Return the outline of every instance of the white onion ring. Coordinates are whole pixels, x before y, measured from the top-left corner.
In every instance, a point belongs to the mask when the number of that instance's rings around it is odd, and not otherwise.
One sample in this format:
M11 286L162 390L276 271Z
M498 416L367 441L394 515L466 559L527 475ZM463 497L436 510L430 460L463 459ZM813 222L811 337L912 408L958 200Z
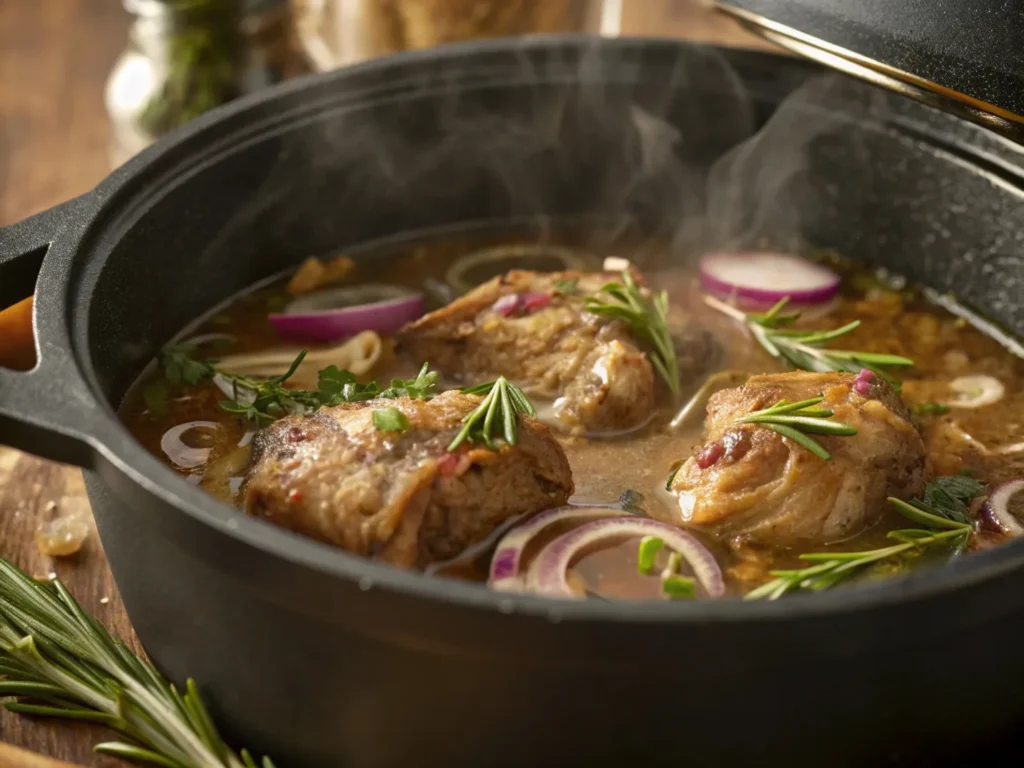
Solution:
M1024 534L1024 528L1009 510L1009 504L1012 497L1024 491L1024 478L1005 482L996 487L983 506L980 513L981 518L988 526L1008 535L1016 537Z
M987 375L970 375L956 378L949 384L950 388L964 396L954 400L948 401L944 404L950 407L965 408L978 408L993 404L1002 399L1005 393L1005 387L999 380Z
M182 438L185 433L193 429L202 429L214 431L221 429L221 425L216 422L199 420L180 424L166 431L161 438L161 449L176 467L183 469L194 469L205 464L212 450L212 447L193 447L186 444Z
M465 293L492 278L514 269L531 269L544 272L559 272L573 270L586 271L588 260L584 253L571 248L547 244L525 244L521 245L501 245L474 252L460 258L454 262L445 275L447 282L460 293ZM543 265L539 262L545 259L552 263ZM470 273L476 273L475 277L469 277Z
M587 506L583 507L567 506L542 512L509 531L501 540L497 546L491 560L488 584L493 589L501 591L522 591L525 587L525 582L520 573L522 554L529 542L544 529L554 523L567 520L588 520L607 517L623 517L623 510L618 507L609 507Z
M301 364L288 383L310 389L316 388L318 370L331 365L335 365L358 376L368 372L378 360L382 352L382 342L380 336L372 331L365 331L333 347L309 351ZM258 377L268 377L285 373L302 348L281 348L264 352L239 354L221 358L216 367L225 373Z
M604 259L602 268L604 272L622 272L630 270L631 265L630 261L622 257L614 256L609 256Z
M527 572L526 585L529 591L545 596L563 598L577 598L565 577L574 557L585 548L606 539L617 539L630 536L656 536L664 541L667 547L679 553L692 568L697 579L711 598L721 597L725 591L723 576L715 558L694 536L675 527L646 518L620 516L610 519L597 520L580 526L557 538L545 546L532 562Z

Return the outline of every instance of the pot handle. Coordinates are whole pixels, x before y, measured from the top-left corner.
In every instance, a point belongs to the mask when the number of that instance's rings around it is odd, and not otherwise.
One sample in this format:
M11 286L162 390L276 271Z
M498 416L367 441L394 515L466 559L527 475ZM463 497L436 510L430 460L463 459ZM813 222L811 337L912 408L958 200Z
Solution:
M70 269L70 253L54 253L77 218L74 212L84 198L76 198L0 230L0 308L4 310L0 331L5 336L0 345L0 443L60 462L90 467L96 455L99 405L83 378L72 353L67 305L67 286ZM25 346L32 344L34 329L34 350ZM30 318L32 327L24 327Z

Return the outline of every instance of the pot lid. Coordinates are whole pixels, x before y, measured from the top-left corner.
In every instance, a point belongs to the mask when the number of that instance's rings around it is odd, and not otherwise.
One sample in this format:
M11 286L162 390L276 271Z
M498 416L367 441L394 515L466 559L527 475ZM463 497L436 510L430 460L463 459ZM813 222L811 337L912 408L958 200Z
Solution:
M977 122L1019 141L1024 141L1024 1L1014 0L717 0L717 7L767 39L803 56Z

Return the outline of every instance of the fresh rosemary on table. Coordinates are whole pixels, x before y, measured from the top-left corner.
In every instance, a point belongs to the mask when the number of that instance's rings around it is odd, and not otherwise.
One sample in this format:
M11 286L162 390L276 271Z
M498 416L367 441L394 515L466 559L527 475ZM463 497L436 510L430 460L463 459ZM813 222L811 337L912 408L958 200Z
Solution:
M245 750L235 754L221 738L192 679L182 693L147 662L134 654L83 610L60 582L39 583L0 557L0 676L0 697L14 697L3 704L11 712L37 716L54 716L99 723L122 734L128 741L100 743L95 748L96 752L165 768L274 768L267 756L258 762Z
M830 461L832 457L829 451L810 435L815 434L839 436L851 436L857 434L857 429L844 423L828 420L834 415L832 410L812 408L824 400L824 396L813 398L793 403L781 400L769 408L752 412L739 419L738 423L755 423L770 429L802 446L823 460Z
M485 396L481 404L463 419L463 427L448 447L449 452L454 451L465 442L483 443L492 450L496 450L495 437L495 427L501 428L500 439L513 446L517 443L519 414L535 416L536 412L532 404L523 391L509 382L503 377L499 377L496 381L462 389L464 393Z
M987 486L968 475L961 474L937 479L927 484L923 498L907 502L893 497L888 499L899 513L923 527L890 531L886 537L899 543L869 551L811 553L799 555L800 559L813 564L803 569L771 571L772 580L747 593L745 599L776 599L791 591L818 591L830 588L876 564L892 563L898 565L908 557L920 554L927 550L945 547L954 555L959 554L966 546L973 532L973 527L968 514L971 503Z
M785 297L765 313L746 313L712 296L705 296L704 300L708 305L745 324L755 339L771 356L784 361L796 368L814 372L844 372L857 373L866 368L894 384L899 384L881 369L888 367L905 367L914 365L913 360L897 355L848 350L823 349L824 344L848 334L860 326L860 321L854 321L834 330L824 331L800 330L790 327L799 317L799 312L784 312L790 298Z
M649 345L653 349L652 362L674 395L680 392L680 379L678 362L673 340L667 326L668 304L667 292L663 291L648 298L644 296L628 271L622 271L621 276L622 283L609 283L603 286L598 296L585 297L584 304L586 311L594 314L621 319L627 324L635 335ZM608 298L601 298L604 293Z

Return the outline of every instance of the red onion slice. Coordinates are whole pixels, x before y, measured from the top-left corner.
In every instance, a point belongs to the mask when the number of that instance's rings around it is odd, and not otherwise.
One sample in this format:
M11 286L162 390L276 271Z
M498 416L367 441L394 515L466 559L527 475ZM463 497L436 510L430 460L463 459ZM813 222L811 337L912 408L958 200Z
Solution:
M721 597L725 591L723 576L719 566L713 555L693 536L675 527L646 518L620 516L586 523L557 538L544 547L529 567L526 579L527 590L546 596L562 598L577 598L567 580L567 572L575 556L586 548L605 540L616 540L626 537L656 536L664 541L668 548L677 552L689 563L697 579L711 598Z
M839 276L825 267L797 256L780 253L763 252L759 253L714 253L703 256L699 264L701 283L705 291L722 297L735 298L756 306L770 306L787 297L796 305L813 305L825 303L836 295L840 282Z
M269 320L281 336L297 340L320 342L328 342L369 330L387 334L395 332L405 324L420 317L425 309L422 294L401 287L386 285L364 285L335 288L304 295L291 302L282 313L270 314Z
M1015 537L1024 534L1024 527L1009 510L1009 504L1012 498L1019 493L1024 492L1024 478L1005 482L996 487L983 506L980 513L981 519L989 527Z
M530 541L544 529L555 523L568 520L591 520L597 518L623 517L622 507L614 506L605 507L591 506L581 507L567 506L546 511L534 516L510 531L503 537L497 546L491 560L488 584L492 589L504 591L521 591L526 587L520 571L523 552Z

